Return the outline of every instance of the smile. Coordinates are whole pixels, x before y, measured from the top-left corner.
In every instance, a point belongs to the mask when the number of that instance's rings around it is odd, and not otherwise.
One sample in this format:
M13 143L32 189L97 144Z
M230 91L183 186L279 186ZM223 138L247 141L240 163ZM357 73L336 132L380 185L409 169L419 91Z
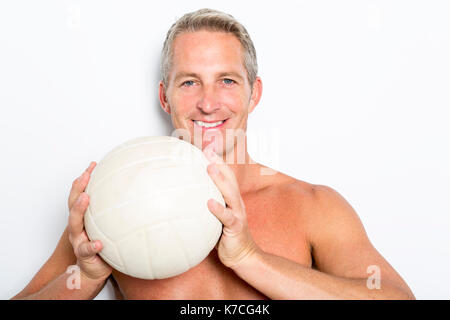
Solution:
M228 119L214 122L206 122L198 120L193 120L195 124L196 125L198 126L206 129L217 128L221 127L226 121Z

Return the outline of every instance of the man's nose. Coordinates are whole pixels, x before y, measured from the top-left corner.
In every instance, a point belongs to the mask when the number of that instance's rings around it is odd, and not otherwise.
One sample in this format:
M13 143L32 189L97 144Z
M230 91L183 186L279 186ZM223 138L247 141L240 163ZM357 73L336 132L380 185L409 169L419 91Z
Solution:
M205 113L212 113L217 110L220 106L219 101L217 95L213 86L204 86L201 93L200 98L197 104L198 108Z

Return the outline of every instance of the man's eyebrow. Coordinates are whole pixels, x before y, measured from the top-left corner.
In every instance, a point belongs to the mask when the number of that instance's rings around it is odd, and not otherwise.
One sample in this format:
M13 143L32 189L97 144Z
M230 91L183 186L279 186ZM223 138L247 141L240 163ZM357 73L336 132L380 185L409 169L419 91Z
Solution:
M245 79L238 73L236 72L223 72L218 74L218 77L233 77L237 78L242 81Z
M199 75L195 73L185 72L180 72L178 73L177 73L174 79L175 83L176 82L180 79L185 77L189 77L200 78L200 76Z

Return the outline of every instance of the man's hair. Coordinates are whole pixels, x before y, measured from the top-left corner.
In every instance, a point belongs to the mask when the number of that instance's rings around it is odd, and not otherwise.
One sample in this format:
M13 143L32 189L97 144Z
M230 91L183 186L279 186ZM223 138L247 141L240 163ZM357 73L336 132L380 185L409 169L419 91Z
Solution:
M244 63L247 73L247 77L251 87L252 87L257 75L257 63L256 52L252 41L247 31L242 24L237 21L233 16L216 10L208 9L201 9L196 11L185 14L172 25L167 34L163 47L161 61L162 80L166 89L169 81L169 72L171 67L173 56L173 42L178 35L184 32L193 32L203 30L232 33L239 40L244 50Z

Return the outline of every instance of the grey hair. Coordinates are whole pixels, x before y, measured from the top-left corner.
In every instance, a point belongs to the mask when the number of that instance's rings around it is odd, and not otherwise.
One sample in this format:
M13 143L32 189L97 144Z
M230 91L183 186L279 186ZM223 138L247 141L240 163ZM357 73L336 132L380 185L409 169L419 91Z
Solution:
M172 49L173 43L176 37L183 32L193 32L201 30L205 30L232 33L240 42L244 50L244 66L247 72L247 77L251 87L256 79L258 70L256 52L252 41L247 31L242 24L237 21L233 16L213 9L202 9L185 14L172 25L167 34L163 47L161 61L161 66L162 80L166 89L169 81L169 74L172 62L173 54Z

